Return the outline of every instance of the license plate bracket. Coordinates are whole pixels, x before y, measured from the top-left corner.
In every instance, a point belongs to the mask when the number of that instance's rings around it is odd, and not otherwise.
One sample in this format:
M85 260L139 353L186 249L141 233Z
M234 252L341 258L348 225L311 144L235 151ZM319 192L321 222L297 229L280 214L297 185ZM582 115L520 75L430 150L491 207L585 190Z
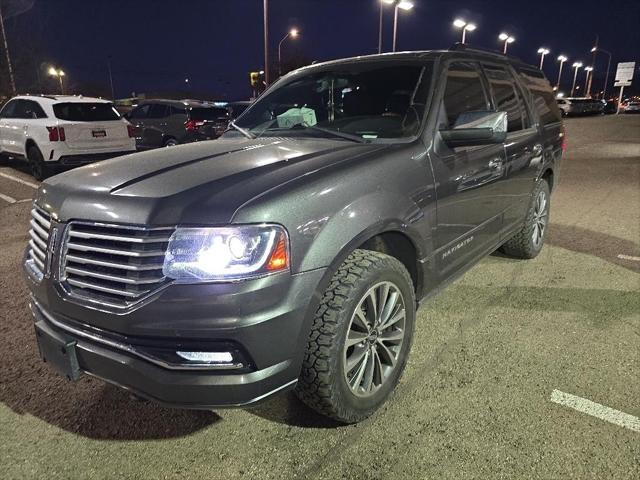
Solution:
M42 360L50 365L55 370L64 377L71 381L75 381L79 379L82 373L78 361L76 350L76 341L65 337L55 332L45 325L41 325L38 321L35 325L36 336L38 347Z

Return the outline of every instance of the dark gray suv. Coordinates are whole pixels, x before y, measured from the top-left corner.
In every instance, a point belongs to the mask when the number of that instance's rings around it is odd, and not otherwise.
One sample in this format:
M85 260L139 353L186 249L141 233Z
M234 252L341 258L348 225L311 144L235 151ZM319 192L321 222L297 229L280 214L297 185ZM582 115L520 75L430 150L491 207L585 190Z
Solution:
M158 100L144 100L124 117L135 126L136 146L139 150L173 146L181 144L214 139L221 135L227 128L230 120L230 113L227 107L197 100Z
M552 90L540 69L500 55L458 47L452 50L400 53L335 61L303 68L283 77L243 114L220 139L100 162L51 178L40 187L34 205L25 265L40 352L45 361L71 380L85 372L164 404L193 408L250 405L291 387L313 409L342 422L358 422L373 413L390 396L404 369L412 344L417 305L498 248L517 258L533 258L541 251L547 230L550 199L563 149L563 128Z

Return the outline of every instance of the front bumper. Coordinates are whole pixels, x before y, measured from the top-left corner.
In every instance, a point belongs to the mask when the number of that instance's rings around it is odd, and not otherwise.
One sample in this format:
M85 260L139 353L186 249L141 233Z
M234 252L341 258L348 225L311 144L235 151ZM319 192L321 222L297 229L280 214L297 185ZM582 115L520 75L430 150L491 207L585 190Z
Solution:
M212 308L207 319L188 317L198 313L197 297L192 298L191 304L182 303L182 317L174 317L175 310L167 310L167 318L152 320L154 334L143 336L111 331L95 327L95 322L87 323L96 316L106 315L119 325L124 325L130 314L132 323L136 312L121 316L85 310L85 318L77 318L78 306L69 309L76 314L71 318L60 312L60 304L54 302L45 307L44 301L51 301L41 289L46 289L47 279L36 288L31 300L31 307L38 334L60 339L74 345L79 370L166 405L188 408L234 407L256 403L277 392L294 386L300 373L309 326L306 320L314 308L313 299L318 296L313 294L325 271L317 270L295 275L277 275L270 279L271 288L256 290L237 284L234 301L238 301L237 312L248 308L261 309L246 317L235 319L234 325L216 315L216 310ZM154 352L177 350L232 350L234 359L238 364L231 367L193 368L192 364L170 362ZM288 288L280 297L273 297L273 284ZM168 298L177 300L170 288L163 292L165 306ZM198 290L198 284L179 288L192 287ZM159 324L164 326L163 331L157 330ZM138 311L138 318L146 318Z

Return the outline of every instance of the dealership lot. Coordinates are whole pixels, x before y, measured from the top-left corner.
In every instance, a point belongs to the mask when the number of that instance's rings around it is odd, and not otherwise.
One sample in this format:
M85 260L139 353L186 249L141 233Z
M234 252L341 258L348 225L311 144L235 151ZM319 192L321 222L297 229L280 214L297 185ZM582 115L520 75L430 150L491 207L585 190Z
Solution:
M0 365L0 452L6 478L349 478L640 478L640 433L633 428L640 414L640 161L640 116L570 118L566 123L569 145L552 203L550 236L544 252L534 261L516 261L495 253L419 310L416 336L408 368L394 397L377 415L357 426L339 426L317 416L287 393L253 409L204 412L173 410L130 399L126 393L87 377L73 385L59 378L39 361L19 263L27 236L30 202L36 183L18 161L0 164ZM604 409L578 407L599 403Z

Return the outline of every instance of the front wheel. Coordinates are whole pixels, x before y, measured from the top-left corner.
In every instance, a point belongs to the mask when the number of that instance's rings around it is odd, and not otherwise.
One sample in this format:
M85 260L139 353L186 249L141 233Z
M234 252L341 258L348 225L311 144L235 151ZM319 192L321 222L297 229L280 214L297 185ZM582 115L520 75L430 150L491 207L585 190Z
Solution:
M531 259L536 257L542 249L546 236L549 219L550 197L550 191L548 182L541 178L534 189L524 225L520 231L510 239L502 246L502 250L508 255L518 258L527 259Z
M356 249L337 270L324 294L314 319L296 392L299 398L317 412L344 423L355 423L367 418L385 402L394 390L404 369L412 343L415 320L415 297L412 280L404 265L396 259L381 253Z

